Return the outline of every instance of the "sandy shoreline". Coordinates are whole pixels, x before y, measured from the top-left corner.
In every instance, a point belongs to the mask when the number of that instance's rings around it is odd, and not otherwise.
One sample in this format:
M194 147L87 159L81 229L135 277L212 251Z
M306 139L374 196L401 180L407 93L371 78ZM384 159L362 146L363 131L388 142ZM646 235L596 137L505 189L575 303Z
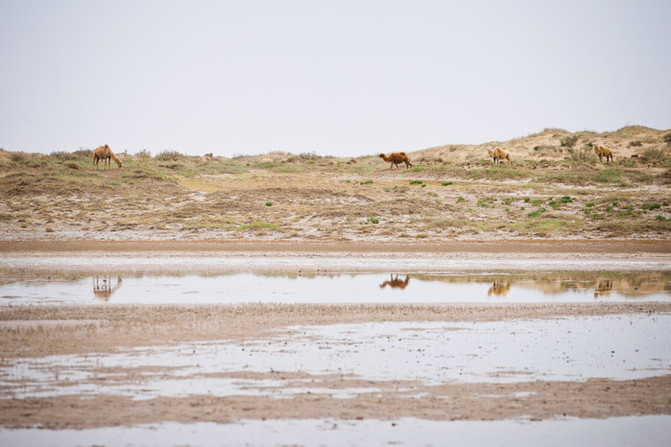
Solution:
M419 273L541 271L580 270L636 271L671 269L671 241L583 241L579 242L559 241L529 241L523 241L377 244L373 243L312 242L232 242L218 241L204 242L192 241L154 242L145 241L123 242L92 241L42 242L16 242L0 241L0 255L4 259L0 272L12 277L17 274L55 272L186 274L190 273L219 274L254 272L259 273L285 272L310 274L327 273Z
M384 252L403 253L597 253L655 253L671 255L671 240L529 240L425 242L416 243L400 242L319 242L307 241L295 242L277 241L273 242L257 241L244 242L236 241L124 241L80 240L58 241L0 241L0 253L25 252L88 252L92 251L113 252L244 252L252 253L259 252L279 253L286 252L298 252L331 253L335 252L376 253Z

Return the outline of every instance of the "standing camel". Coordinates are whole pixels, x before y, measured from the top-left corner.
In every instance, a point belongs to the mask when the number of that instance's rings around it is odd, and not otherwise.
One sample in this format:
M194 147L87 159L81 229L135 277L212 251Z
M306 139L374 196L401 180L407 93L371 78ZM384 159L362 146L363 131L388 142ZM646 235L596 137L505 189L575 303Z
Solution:
M606 158L606 162L611 161L613 161L613 155L611 146L594 144L593 146L594 148L595 153L599 156L600 161L604 161L603 160L604 155Z
M389 157L385 156L386 155L382 153L378 155L386 162L390 162L390 169L391 171L394 165L399 169L399 164L404 163L406 164L406 169L410 169L408 168L413 166L412 165L409 158L405 152L394 152L389 155Z
M505 146L502 148L497 146L496 148L492 149L489 146L488 152L489 157L492 158L495 164L499 164L501 161L506 160L509 162L509 165L512 165L512 157L510 153Z
M110 159L113 159L117 164L120 169L123 165L122 161L115 155L107 144L97 147L93 154L93 163L98 170L99 166L99 162L102 158L104 165L110 166Z

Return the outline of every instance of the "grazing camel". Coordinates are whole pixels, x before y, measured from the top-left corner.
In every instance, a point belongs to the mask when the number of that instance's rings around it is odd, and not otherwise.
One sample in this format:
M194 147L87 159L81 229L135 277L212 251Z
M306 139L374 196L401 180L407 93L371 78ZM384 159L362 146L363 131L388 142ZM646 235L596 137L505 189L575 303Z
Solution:
M508 160L509 164L512 165L512 158L511 154L506 147L501 148L497 146L497 147L493 149L489 146L488 151L489 157L492 158L494 163L498 165L501 160Z
M95 149L93 156L93 163L98 170L99 166L99 162L102 158L104 165L110 166L110 159L113 159L117 164L120 169L123 165L122 161L115 155L107 144L106 144Z
M600 161L603 161L603 158L605 155L607 163L609 160L613 162L613 155L612 150L610 146L594 144L594 149L595 153L599 156Z
M399 169L398 165L402 163L406 163L406 169L410 169L408 168L413 166L412 165L409 158L405 152L394 152L389 155L389 157L385 156L386 155L382 153L378 155L386 162L390 162L390 171L394 165Z
M404 289L408 286L409 280L409 276L406 276L405 280L400 280L396 274L395 278L391 273L390 275L390 280L388 281L384 281L380 286L380 288L384 288L388 285L392 288L397 288Z

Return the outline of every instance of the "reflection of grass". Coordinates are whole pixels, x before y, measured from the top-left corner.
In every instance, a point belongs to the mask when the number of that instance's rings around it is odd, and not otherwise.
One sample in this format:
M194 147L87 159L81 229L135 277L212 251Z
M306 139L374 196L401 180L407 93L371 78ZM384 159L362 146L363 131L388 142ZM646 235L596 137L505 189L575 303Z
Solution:
M255 230L279 230L279 226L275 224L271 223L263 222L254 222L254 223L242 225L236 228L236 231Z

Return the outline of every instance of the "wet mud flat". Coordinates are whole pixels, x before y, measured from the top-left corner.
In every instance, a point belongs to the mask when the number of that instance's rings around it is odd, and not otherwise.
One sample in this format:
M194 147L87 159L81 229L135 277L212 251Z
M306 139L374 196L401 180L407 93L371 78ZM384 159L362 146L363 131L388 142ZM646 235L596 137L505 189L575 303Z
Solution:
M440 444L450 432L461 445L498 444L503 433L514 434L518 445L566 445L576 432L593 445L625 440L628 445L665 445L671 424L671 261L667 251L586 252L509 254L466 252L310 252L236 251L226 252L57 252L4 251L0 277L0 444L211 445L213 437L229 435L227 444L356 444Z
M197 422L232 423L243 420L337 418L342 420L417 418L425 420L548 420L558 418L600 418L671 414L671 340L671 303L645 302L637 303L609 303L421 305L328 305L254 304L230 306L204 305L21 306L0 308L0 323L2 362L0 366L0 421L4 427L84 428L174 422L183 424Z

